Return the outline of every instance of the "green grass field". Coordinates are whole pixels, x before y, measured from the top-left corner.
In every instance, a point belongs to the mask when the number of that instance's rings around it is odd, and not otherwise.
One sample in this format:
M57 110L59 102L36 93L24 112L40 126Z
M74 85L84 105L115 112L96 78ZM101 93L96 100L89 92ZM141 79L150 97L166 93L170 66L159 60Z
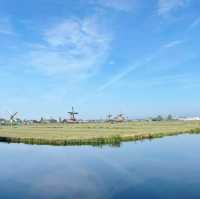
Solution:
M173 121L168 122L139 122L117 123L114 124L106 123L66 124L51 124L22 126L12 127L0 127L0 141L11 142L35 144L51 144L55 145L94 144L110 144L123 141L144 139L151 138L161 137L169 135L173 135L185 133L200 133L200 122L196 121L191 122Z

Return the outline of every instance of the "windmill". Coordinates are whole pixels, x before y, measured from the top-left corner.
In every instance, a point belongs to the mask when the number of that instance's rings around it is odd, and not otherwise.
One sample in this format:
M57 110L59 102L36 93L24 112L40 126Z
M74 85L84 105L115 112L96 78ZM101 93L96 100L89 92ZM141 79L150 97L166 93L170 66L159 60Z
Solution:
M68 112L70 116L70 120L69 118L68 122L77 122L77 118L76 120L75 115L79 115L77 114L79 113L74 111L74 107L72 107L72 111Z
M112 121L112 116L113 115L109 114L108 113L106 121L108 122Z
M110 120L112 117L112 115L110 114L107 115L108 120Z
M127 119L124 117L124 114L120 114L114 118L114 121L117 122L123 122Z
M8 113L10 116L9 121L11 125L12 128L13 124L14 120L15 122L15 116L19 113L17 112L13 113L15 114L11 114L9 111Z

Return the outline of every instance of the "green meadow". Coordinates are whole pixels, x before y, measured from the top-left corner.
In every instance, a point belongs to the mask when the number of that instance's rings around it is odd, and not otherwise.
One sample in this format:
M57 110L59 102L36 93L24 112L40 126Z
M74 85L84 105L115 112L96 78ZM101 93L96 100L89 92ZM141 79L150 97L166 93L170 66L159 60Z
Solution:
M186 133L200 133L200 122L198 121L187 122L179 121L146 122L142 121L143 122L138 122L116 123L113 124L109 123L92 123L70 124L50 124L28 125L17 126L11 127L7 126L0 126L0 141L5 142L23 143L32 144L39 144L62 145L84 145L89 144L93 145L110 144L121 143L119 142L125 141L147 139L157 138L165 136L168 136Z

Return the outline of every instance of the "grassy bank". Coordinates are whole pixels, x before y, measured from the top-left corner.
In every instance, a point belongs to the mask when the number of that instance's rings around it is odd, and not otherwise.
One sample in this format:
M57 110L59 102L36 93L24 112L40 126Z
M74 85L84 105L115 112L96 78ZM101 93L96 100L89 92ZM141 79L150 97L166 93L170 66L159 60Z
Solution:
M169 122L137 122L121 123L111 124L107 123L75 124L53 124L43 125L21 126L10 128L12 127L0 127L0 142L7 142L33 144L56 145L99 145L108 144L117 145L124 141L148 139L158 138L162 137L186 133L200 133L200 122L188 122L173 121Z

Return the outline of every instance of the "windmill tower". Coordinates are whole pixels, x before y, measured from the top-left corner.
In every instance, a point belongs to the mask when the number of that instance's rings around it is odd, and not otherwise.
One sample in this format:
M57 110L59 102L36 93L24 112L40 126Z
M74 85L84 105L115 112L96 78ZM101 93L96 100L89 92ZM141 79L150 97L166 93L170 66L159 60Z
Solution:
M108 120L111 120L112 116L113 115L109 114L107 116Z
M109 114L108 113L106 121L108 122L112 121L112 116L113 115Z
M74 107L72 107L72 111L68 112L70 116L70 120L69 118L68 122L73 122L71 123L76 122L77 122L77 118L76 120L75 115L79 115L77 114L79 113L74 111Z
M13 113L15 114L11 114L9 111L8 113L10 116L9 121L11 125L12 128L13 124L14 120L15 122L15 116L19 113L17 112Z

